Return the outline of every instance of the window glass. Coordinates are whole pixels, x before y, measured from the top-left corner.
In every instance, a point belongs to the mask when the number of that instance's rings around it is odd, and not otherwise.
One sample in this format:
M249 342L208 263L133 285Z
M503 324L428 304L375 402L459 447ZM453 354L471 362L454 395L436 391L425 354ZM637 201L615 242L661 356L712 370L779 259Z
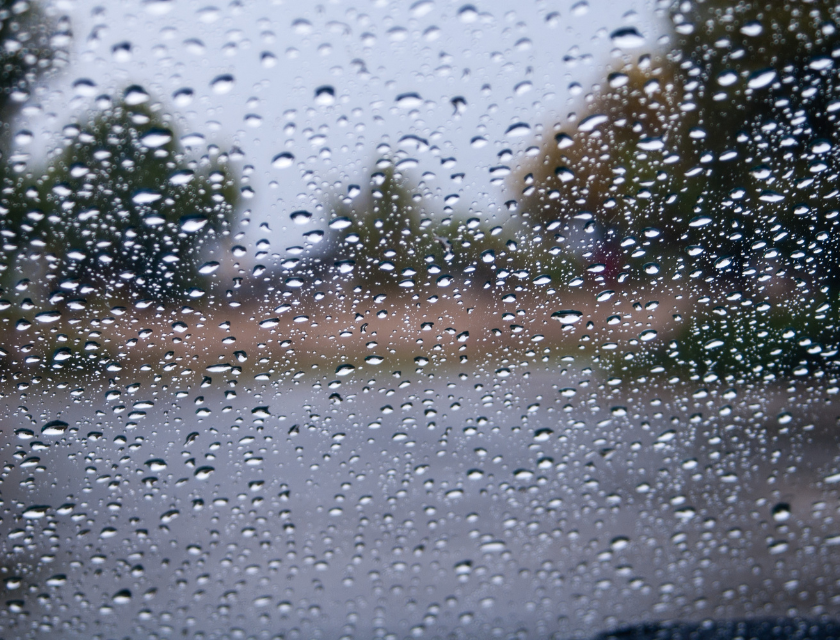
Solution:
M840 600L840 455L837 436L840 340L838 11L831 1L617 0L273 2L0 0L0 546L0 636L8 638L683 638L836 637Z

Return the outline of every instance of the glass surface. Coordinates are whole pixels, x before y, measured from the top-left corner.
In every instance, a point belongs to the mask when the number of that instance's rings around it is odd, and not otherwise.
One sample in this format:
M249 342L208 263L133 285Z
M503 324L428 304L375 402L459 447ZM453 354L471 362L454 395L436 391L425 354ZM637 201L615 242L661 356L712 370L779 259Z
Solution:
M828 1L630 0L263 2L0 0L0 235L0 638L587 638L618 631L628 638L824 638L840 636L840 459L837 404L840 337L838 6Z

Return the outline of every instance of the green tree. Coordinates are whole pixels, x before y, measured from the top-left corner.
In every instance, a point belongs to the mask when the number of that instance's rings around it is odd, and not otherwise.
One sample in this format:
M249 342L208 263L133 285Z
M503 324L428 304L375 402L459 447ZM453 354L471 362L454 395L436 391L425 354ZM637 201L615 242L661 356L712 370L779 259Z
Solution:
M189 288L199 284L198 261L202 247L218 238L230 223L238 197L236 184L224 162L226 155L190 159L180 146L169 117L160 113L160 105L130 104L123 100L99 113L85 125L66 127L68 145L30 185L14 190L6 204L8 212L2 221L4 229L17 235L21 241L44 248L36 254L57 277L118 297L139 296L159 300L187 298ZM29 270L30 253L18 250L12 270L18 274ZM146 95L135 88L127 93L137 101Z
M65 59L65 53L62 48L69 40L69 23L66 18L55 24L47 19L38 5L22 0L0 0L0 96L0 119L4 124L4 147L7 142L10 121L31 93L33 87L43 73L56 67L56 63Z
M354 198L346 197L331 205L333 212L329 227L341 231L331 233L326 243L324 268L335 266L340 275L343 270L356 285L374 291L396 290L401 286L411 290L414 282L421 280L434 282L443 287L462 284L467 281L488 288L527 278L568 272L567 265L550 265L512 239L520 227L530 229L530 220L516 217L498 222L508 224L505 230L501 224L491 225L486 218L450 211L444 213L427 210L427 195L407 177L390 166L371 172L368 186L353 188Z
M557 224L570 239L568 253L606 265L606 278L641 288L667 287L711 302L694 310L676 347L667 350L672 362L683 362L695 373L715 371L722 375L779 373L788 375L829 368L840 334L823 305L835 308L840 271L836 179L840 170L837 133L838 83L835 52L840 53L836 7L821 3L728 2L713 0L672 4L666 14L672 24L669 47L638 56L624 53L573 124L556 128L556 138L541 157L515 174L510 184L521 207L542 224Z
M390 167L371 173L369 183L347 202L341 201L334 206L335 215L330 221L330 227L340 232L329 239L327 265L332 262L340 274L346 271L356 284L372 291L388 291L409 285L416 277L424 277L432 266L445 264L446 243L434 233L439 224L434 222L425 209L421 196L412 189L406 178Z

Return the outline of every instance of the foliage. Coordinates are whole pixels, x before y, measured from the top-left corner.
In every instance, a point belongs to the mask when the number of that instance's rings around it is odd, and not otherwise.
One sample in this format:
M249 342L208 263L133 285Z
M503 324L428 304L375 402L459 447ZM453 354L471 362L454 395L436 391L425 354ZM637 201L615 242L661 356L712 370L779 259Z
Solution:
M16 234L21 242L41 247L35 258L43 256L49 269L62 281L74 280L68 287L87 286L101 292L125 287L136 295L155 299L180 298L199 281L196 262L201 248L218 236L229 224L237 198L235 183L219 158L190 160L181 149L168 119L145 104L131 105L122 102L102 112L83 127L69 127L68 146L28 188L15 188L4 203L3 232ZM14 260L18 272L29 270L30 255L19 249Z
M0 0L0 49L0 118L7 124L23 102L30 97L33 86L40 75L65 57L62 48L69 40L69 25L65 18L56 25L47 20L39 6L23 0Z
M567 252L605 265L607 278L630 272L655 274L643 285L721 301L734 294L768 304L770 311L744 323L730 317L725 328L696 309L680 341L695 374L711 369L723 375L765 370L771 365L786 376L810 363L817 368L830 367L830 359L815 358L808 344L786 343L783 360L759 333L777 325L791 325L798 334L815 330L807 309L820 307L840 278L836 181L840 168L837 134L838 78L834 56L840 45L832 24L837 9L806 3L733 3L714 1L675 4L669 15L673 25L669 49L635 56L622 52L619 62L571 127L556 127L556 140L535 160L513 175L510 183L521 208L544 225L556 220L570 239ZM808 339L812 342L838 343L837 326L830 324ZM723 344L718 351L705 349L712 326L718 326ZM790 298L800 302L785 309Z

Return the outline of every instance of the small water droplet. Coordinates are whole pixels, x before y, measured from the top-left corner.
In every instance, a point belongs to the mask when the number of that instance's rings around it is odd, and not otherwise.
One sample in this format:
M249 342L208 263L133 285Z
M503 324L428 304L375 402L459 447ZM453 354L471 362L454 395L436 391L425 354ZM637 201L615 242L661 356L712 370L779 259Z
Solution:
M611 40L616 47L623 49L629 49L641 47L645 44L645 37L634 27L624 27L613 31L610 35Z
M312 215L310 212L303 210L298 210L290 214L290 219L296 224L301 225L306 224L312 219Z
M579 311L573 310L560 310L553 313L551 317L564 325L570 325L578 322L584 315Z
M213 92L220 95L229 93L233 88L235 83L235 79L233 75L227 74L224 74L217 76L211 81L210 85Z
M320 106L329 106L334 104L336 99L335 96L335 91L333 87L328 85L318 87L315 91L315 103Z

